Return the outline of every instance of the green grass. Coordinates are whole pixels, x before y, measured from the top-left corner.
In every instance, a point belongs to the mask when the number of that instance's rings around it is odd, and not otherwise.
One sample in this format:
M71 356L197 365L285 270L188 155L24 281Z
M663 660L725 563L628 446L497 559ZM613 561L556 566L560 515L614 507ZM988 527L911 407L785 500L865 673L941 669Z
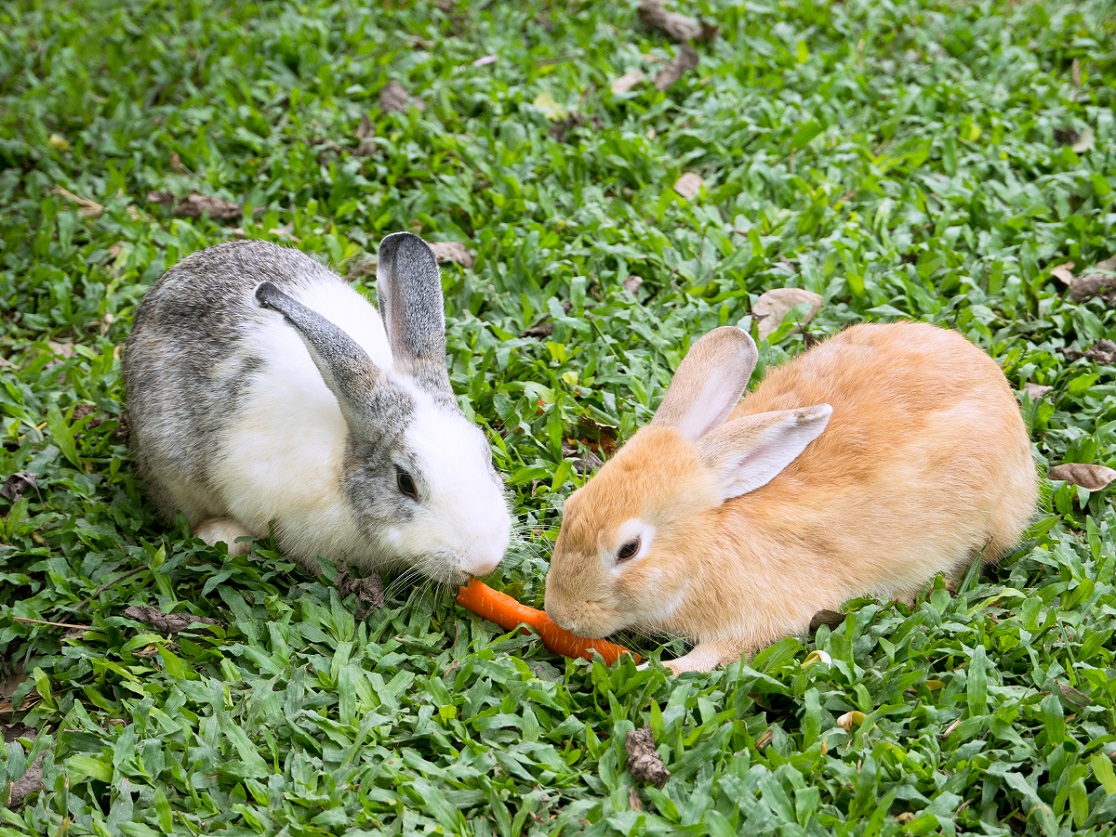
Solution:
M777 644L747 663L698 677L554 659L532 637L501 634L426 586L396 590L383 611L357 622L354 604L266 548L232 560L160 521L144 499L118 434L124 394L115 356L146 286L187 253L241 234L291 243L358 278L382 234L402 228L476 249L476 267L444 269L453 382L464 406L487 426L522 522L538 546L512 554L497 581L537 605L562 500L581 480L562 444L610 446L648 419L688 342L716 324L743 323L760 292L792 284L822 293L827 303L807 332L822 337L849 323L907 316L957 327L996 358L1017 390L1027 381L1054 387L1044 400L1024 403L1039 463L1116 463L1116 378L1113 367L1059 353L1116 337L1116 313L1101 299L1073 304L1050 269L1071 260L1079 272L1116 253L1116 12L1110 0L846 0L703 0L683 10L721 26L717 41L699 46L700 66L664 93L647 84L614 96L608 82L634 67L652 76L677 46L638 25L633 4L522 2L416 4L310 0L297 5L201 2L12 2L0 8L0 448L0 479L20 470L38 474L38 489L0 505L0 702L6 744L0 762L0 799L40 754L44 789L0 814L0 834L688 834L1110 834L1116 814L1116 522L1111 495L1048 482L1029 545L952 597L940 585L915 607L854 601L842 626ZM649 721L672 778L662 790L635 784L624 768L624 731ZM180 219L145 199L149 191L194 192L247 204L240 222ZM162 636L123 615L133 603L216 618L223 624ZM377 96L389 78L402 82L426 109L382 114ZM801 352L805 336L781 329L761 349L761 365ZM683 171L700 173L706 188L690 201L670 188ZM548 133L563 109L582 117L561 143ZM374 133L358 154L358 126L367 115ZM519 336L551 315L550 337ZM865 718L846 732L836 719L854 709ZM104 208L76 204L56 187Z

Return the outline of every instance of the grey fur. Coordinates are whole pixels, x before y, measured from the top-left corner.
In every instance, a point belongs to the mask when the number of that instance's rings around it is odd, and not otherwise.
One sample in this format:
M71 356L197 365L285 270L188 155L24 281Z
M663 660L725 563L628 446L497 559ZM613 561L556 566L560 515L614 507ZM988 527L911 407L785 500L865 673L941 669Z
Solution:
M263 282L255 288L254 297L263 307L279 311L301 337L324 380L335 396L350 428L365 431L370 418L378 416L373 407L374 390L382 375L366 352L346 333L328 320L283 292L270 282Z
M455 402L445 362L446 355L443 298L437 261L429 246L418 236L405 232L389 234L381 242L378 253L377 290L379 304L397 367L409 373L435 400Z
M195 528L208 519L232 517L215 480L223 436L242 419L251 394L282 373L265 347L247 338L279 313L298 334L341 409L348 431L342 456L338 501L366 540L357 554L329 555L331 559L370 567L413 566L438 579L459 581L444 547L431 547L430 554L399 556L384 541L385 533L414 519L417 505L397 489L397 466L409 471L422 498L429 490L416 454L407 450L405 434L419 409L413 387L387 369L381 369L348 333L294 297L297 292L342 279L299 251L260 242L243 241L219 245L187 257L157 281L140 304L122 362L132 428L132 456L156 504L169 519L181 509ZM414 235L400 233L386 238L380 252L379 289L382 309L392 310L387 331L394 365L432 396L437 409L464 418L453 396L446 370L443 303L436 262L427 245ZM306 533L287 520L272 520L280 547ZM482 434L476 431L491 480L502 490ZM291 555L316 568L316 550Z

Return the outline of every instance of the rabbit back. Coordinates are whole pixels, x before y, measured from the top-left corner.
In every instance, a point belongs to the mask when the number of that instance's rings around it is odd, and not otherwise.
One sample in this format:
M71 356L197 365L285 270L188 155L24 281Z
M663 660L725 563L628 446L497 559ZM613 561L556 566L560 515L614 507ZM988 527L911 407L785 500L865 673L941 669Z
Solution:
M841 593L908 597L937 572L956 574L978 556L991 564L1015 545L1034 511L1037 480L1028 434L1010 387L996 362L958 333L924 323L853 326L810 350L795 361L773 369L733 412L731 418L827 402L833 410L824 433L762 490L730 501L765 531L789 531L818 566L800 568L808 574L821 571Z

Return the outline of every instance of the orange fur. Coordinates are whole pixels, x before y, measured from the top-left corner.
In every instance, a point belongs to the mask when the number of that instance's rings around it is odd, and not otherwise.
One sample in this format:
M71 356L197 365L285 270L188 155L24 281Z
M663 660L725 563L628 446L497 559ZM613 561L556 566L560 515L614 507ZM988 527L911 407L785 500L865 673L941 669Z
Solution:
M1009 385L995 362L957 333L925 324L900 323L851 327L770 373L731 413L728 420L827 403L834 409L822 434L765 486L722 503L710 470L703 465L694 443L670 426L643 427L591 481L569 498L547 578L546 609L559 624L587 636L602 636L624 628L662 631L692 639L698 646L673 666L677 670L710 668L789 635L806 633L811 616L861 594L910 600L937 572L956 578L978 555L993 563L1016 543L1034 511L1038 484L1026 429ZM621 527L636 518L654 535L647 552L632 562L616 563Z

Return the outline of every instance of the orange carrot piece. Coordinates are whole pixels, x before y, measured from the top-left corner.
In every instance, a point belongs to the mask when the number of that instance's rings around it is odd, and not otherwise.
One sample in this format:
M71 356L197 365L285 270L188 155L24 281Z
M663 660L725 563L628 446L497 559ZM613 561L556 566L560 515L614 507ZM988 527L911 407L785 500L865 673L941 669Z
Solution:
M472 579L459 590L457 602L467 609L509 631L522 624L535 628L547 649L564 656L592 659L595 652L600 654L607 664L612 665L624 654L632 655L638 664L641 657L628 649L605 640L584 638L560 627L543 611L524 605L505 593L495 590L477 579Z

